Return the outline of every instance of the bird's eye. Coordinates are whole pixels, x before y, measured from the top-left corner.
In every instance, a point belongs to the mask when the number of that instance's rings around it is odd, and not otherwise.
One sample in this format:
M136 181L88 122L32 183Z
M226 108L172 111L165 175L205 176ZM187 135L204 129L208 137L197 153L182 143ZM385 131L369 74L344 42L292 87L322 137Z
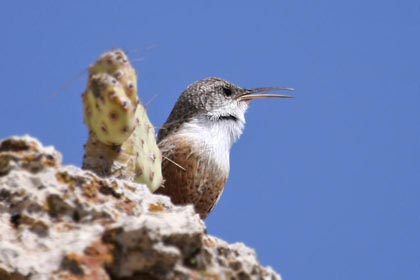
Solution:
M228 97L232 95L232 90L229 88L223 88L223 91L224 95Z

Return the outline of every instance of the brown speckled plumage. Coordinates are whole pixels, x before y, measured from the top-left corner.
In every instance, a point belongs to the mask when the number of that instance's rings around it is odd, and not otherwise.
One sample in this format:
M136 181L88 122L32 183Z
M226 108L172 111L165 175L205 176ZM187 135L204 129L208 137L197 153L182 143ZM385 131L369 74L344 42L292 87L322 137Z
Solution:
M185 205L186 204L193 204L197 212L203 220L209 214L216 204L222 194L228 175L228 170L223 171L215 169L207 160L202 158L200 147L193 146L186 140L173 140L170 148L161 147L164 157L170 158L173 162L164 159L162 166L162 171L167 180L164 187L158 188L157 193L164 194L170 197L175 204ZM175 161L178 165L174 164Z

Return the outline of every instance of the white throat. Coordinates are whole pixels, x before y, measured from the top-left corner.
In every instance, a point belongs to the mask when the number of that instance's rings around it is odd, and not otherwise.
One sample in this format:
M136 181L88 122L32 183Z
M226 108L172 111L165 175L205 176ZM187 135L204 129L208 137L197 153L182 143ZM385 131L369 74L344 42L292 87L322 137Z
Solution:
M239 117L237 121L227 120L216 121L211 119L207 116L202 116L184 124L177 133L177 136L186 138L194 145L199 148L205 157L202 157L213 161L221 171L229 172L229 156L231 147L236 140L238 140L242 133L245 123L243 112Z

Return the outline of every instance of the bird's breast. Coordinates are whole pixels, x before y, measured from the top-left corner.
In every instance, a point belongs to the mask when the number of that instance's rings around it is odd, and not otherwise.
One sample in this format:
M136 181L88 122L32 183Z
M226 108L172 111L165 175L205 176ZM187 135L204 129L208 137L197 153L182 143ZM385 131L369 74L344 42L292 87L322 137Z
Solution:
M164 187L159 189L158 193L169 195L175 204L193 204L196 210L202 218L206 217L216 204L222 193L229 174L229 156L231 145L239 138L244 124L227 121L217 122L204 118L198 118L185 123L175 133L170 133L158 143L164 158L162 165L162 170L165 181Z
M237 123L229 121L213 121L204 117L202 118L197 118L183 124L176 133L171 136L171 141L185 143L191 146L199 156L207 160L210 160L221 171L225 171L229 172L229 166L230 150L233 144L241 135L243 128L243 123L241 122Z
M216 165L213 159L209 158L207 153L196 144L192 144L190 139L178 137L170 140L170 147L165 146L163 142L159 144L162 150L163 156L170 160L163 160L162 170L165 181L164 187L160 189L156 192L170 196L172 201L176 204L193 204L197 212L202 218L206 217L216 204L222 193L229 173L228 169L222 169Z

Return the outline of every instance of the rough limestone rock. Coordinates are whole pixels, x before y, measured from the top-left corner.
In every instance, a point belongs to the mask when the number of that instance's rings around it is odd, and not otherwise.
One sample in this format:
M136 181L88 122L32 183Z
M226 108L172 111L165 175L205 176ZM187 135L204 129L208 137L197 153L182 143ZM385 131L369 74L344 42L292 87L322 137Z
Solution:
M263 267L259 264L254 251L241 243L229 244L219 239L206 234L205 225L191 206L181 207L173 205L167 197L152 194L146 186L117 179L103 179L88 171L84 171L74 166L61 166L61 154L50 147L44 147L35 139L28 136L5 139L0 142L0 279L281 279L270 267Z

